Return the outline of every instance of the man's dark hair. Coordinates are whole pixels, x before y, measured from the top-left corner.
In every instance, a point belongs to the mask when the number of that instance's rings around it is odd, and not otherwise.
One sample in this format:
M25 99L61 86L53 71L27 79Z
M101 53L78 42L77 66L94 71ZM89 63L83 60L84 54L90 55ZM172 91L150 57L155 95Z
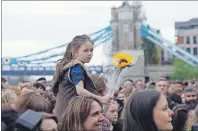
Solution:
M33 86L37 89L41 87L44 91L46 90L45 86L42 85L44 84L38 83L33 83Z
M183 86L184 86L184 85L182 81L176 81L175 84L179 84Z
M149 76L145 76L145 83L148 83L150 81L150 77Z
M134 81L130 79L126 79L123 83L127 82L128 81L129 81L134 84Z
M46 78L42 77L36 80L37 82L40 81L45 80L46 82Z

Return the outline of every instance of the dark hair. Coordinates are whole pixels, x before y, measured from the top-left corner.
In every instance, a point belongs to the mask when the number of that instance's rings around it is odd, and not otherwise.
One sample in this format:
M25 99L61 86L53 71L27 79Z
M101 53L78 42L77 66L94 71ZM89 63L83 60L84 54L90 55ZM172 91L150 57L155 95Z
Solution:
M118 121L114 123L113 127L113 131L122 131L123 127L123 119L119 119Z
M149 90L145 90L136 92L132 95L130 97L127 102L126 109L124 124L124 130L129 131L158 131L157 127L154 121L153 115L153 111L161 95L159 91L152 89L147 89Z
M64 55L62 59L58 60L56 68L56 71L53 77L52 84L52 90L56 95L58 92L58 88L59 88L58 86L59 80L63 73L63 67L70 62L71 62L72 59L74 59L74 57L72 53L72 50L78 50L81 46L82 45L86 43L88 41L92 43L93 44L94 44L92 40L88 37L90 36L84 35L78 35L80 36L75 36L72 41L68 44Z
M37 82L40 81L45 80L46 82L46 78L42 77L36 80Z
M185 88L183 92L185 93L190 92L196 92L196 90L192 87L189 87Z
M8 81L3 77L1 77L1 83L6 83Z
M176 81L175 84L179 84L183 86L184 86L184 85L182 81Z
M186 131L186 122L188 118L188 114L190 110L191 110L189 106L185 104L180 104L182 105L178 105L173 108L173 112L174 112L172 124L173 124L173 131Z
M36 89L41 88L45 91L46 90L45 86L41 83L33 83L33 85Z
M134 81L130 79L125 80L123 83L128 82L128 81L134 84Z

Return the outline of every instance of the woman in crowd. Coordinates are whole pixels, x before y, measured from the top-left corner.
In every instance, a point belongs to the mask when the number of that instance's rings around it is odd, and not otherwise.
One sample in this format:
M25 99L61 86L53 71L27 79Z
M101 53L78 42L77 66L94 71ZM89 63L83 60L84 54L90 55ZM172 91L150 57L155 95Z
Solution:
M125 115L124 120L124 130L127 131L162 131L160 130L167 131L172 131L173 129L173 127L171 123L172 119L173 112L168 108L168 104L165 96L156 90L151 89L149 90L139 91L134 93L128 100L127 102Z
M96 95L97 91L93 82L89 74L84 65L85 63L89 63L92 57L93 53L93 44L94 44L87 35L81 35L73 38L73 39L68 45L65 53L63 59L62 59L58 62L56 72L53 78L52 85L52 91L56 94L57 94L55 111L57 116L59 120L61 115L62 114L67 106L69 101L73 98L77 96L82 96L93 97L97 99L102 103L105 104L109 102L110 102L110 98L106 96L103 97Z
M81 131L85 130L94 131L101 131L102 129L102 121L104 120L104 116L102 115L102 111L100 103L97 99L93 98L84 97L80 96L77 96L70 101L65 111L62 115L61 119L59 122L59 131Z

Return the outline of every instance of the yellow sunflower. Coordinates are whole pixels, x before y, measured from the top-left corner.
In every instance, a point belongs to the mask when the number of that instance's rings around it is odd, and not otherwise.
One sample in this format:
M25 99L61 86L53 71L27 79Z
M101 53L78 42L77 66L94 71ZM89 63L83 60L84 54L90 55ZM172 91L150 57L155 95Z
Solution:
M118 53L116 54L115 54L112 60L113 64L118 68L123 68L133 63L134 60L133 59L131 55L123 53Z

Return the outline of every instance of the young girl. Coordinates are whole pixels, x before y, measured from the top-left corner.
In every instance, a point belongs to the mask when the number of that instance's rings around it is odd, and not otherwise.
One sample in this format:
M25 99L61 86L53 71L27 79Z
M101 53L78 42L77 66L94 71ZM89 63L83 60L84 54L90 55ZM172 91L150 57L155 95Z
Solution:
M107 119L103 121L102 126L102 130L104 131L108 131L113 130L113 125L118 119L118 103L112 100L112 102L108 105L104 106L104 114L106 118Z
M96 90L91 78L88 73L84 66L84 63L89 63L92 57L93 53L93 44L94 44L87 35L81 35L73 38L73 39L69 44L64 55L63 59L60 60L57 65L56 72L53 78L52 83L52 91L56 94L57 94L55 110L57 118L60 119L61 114L63 113L67 106L69 101L73 98L77 96L84 96L93 97L97 99L102 103L105 104L110 102L110 98L106 96L102 97L94 94L97 94Z

